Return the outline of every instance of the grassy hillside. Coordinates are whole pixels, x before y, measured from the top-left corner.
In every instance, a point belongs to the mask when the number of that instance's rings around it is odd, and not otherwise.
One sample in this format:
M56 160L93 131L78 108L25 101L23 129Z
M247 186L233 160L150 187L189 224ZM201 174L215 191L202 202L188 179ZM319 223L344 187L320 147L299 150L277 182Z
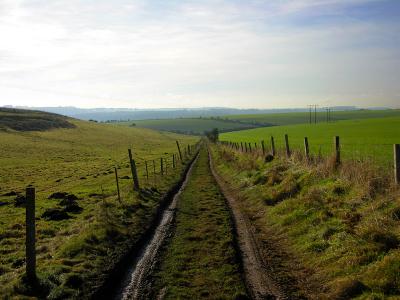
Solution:
M396 143L400 143L400 132L398 129L400 125L400 117L390 117L388 118L382 118L358 120L350 120L340 121L328 124L324 123L313 125L306 124L270 127L247 130L221 134L220 140L240 142L257 142L259 146L261 140L265 140L268 149L270 149L270 135L274 136L277 147L284 147L284 135L289 134L289 143L292 148L303 149L303 141L304 137L308 137L310 147L310 151L314 154L322 153L323 154L331 153L333 148L333 137L337 135L340 136L342 150L344 158L351 158L358 159L362 158L371 159L381 163L392 163L392 144Z
M223 116L222 118L230 120L236 120L252 124L262 124L285 125L307 123L309 123L309 112L296 112L292 113L263 114L235 115L231 115ZM331 121L346 120L391 117L400 117L400 109L395 110L365 110L343 111L331 111ZM326 112L317 112L317 122L322 123L326 122ZM312 116L312 120L314 123L314 113Z
M39 111L24 110L4 108L0 108L0 130L33 131L42 131L57 128L74 128L74 124L68 121L68 118L55 114L41 112Z
M245 154L223 147L214 146L212 153L218 173L224 178L226 183L236 194L242 205L242 209L251 220L255 235L266 245L272 242L280 249L283 256L293 257L304 272L297 273L296 267L292 271L308 291L307 299L400 299L400 279L399 275L400 261L400 198L399 189L394 187L392 178L384 175L369 165L346 163L335 169L328 159L316 163L310 164L300 160L275 159L267 164L261 156Z
M68 119L75 128L40 131L19 132L10 130L0 132L1 145L0 152L0 245L0 295L29 294L29 290L21 279L24 272L24 220L25 216L24 201L24 188L32 184L37 190L37 208L36 206L38 268L43 295L49 295L49 299L78 297L83 298L91 293L104 280L106 273L138 238L152 218L163 194L179 179L182 165L173 171L169 160L168 176L152 176L148 182L145 178L144 160L156 159L158 173L160 156L169 157L176 149L175 140L179 140L182 146L196 142L197 138L169 133L161 133L146 129L104 125ZM131 147L137 162L141 186L146 189L139 193L132 191L132 182L127 151ZM116 196L114 166L118 168L122 195L122 201L118 202Z
M168 131L178 133L191 134L200 135L207 131L217 128L222 132L227 131L233 131L243 129L254 128L256 126L239 122L231 121L227 121L214 119L200 118L182 118L178 119L168 119L150 120L146 120L127 122L122 122L122 124L129 125L135 124L135 126L157 130Z

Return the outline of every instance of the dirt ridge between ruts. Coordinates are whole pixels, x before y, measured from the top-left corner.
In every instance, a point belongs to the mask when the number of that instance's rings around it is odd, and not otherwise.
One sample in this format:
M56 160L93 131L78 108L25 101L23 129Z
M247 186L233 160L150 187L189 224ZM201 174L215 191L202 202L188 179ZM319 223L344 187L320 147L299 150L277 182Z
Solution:
M162 198L155 214L152 220L137 242L133 244L130 251L125 254L108 275L104 283L90 298L93 299L113 299L119 290L121 282L128 272L131 266L132 261L136 261L149 241L150 241L161 221L162 216L164 212L169 206L187 178L189 172L195 161L198 156L199 150L198 149L191 160L187 165L180 179Z
M284 286L275 280L274 268L264 256L260 242L255 235L255 229L251 224L247 216L243 213L239 204L235 196L235 192L228 187L223 178L219 175L215 169L210 149L209 150L209 159L210 169L215 179L227 201L232 213L239 249L241 253L245 280L250 294L253 299L297 299L292 295L288 295ZM305 299L303 297L299 299Z

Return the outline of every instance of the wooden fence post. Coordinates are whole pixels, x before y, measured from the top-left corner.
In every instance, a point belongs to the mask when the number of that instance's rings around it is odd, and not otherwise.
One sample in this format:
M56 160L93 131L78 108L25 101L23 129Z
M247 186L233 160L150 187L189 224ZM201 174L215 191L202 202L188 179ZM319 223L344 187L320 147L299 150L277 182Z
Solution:
M309 161L309 149L308 138L306 137L304 137L304 147L306 160Z
M161 175L164 175L163 158L161 156L160 161L160 169Z
M263 155L265 155L265 147L264 140L261 141L262 151Z
M35 188L29 186L26 190L26 271L27 279L31 282L36 282L36 261L35 234L36 236L35 227Z
M187 146L188 154L191 155L191 150L190 145Z
M400 144L394 144L394 166L395 178L395 182L396 184L400 184Z
M149 179L148 164L146 159L145 163L146 175L147 181Z
M252 152L251 143L249 141L248 146L249 148L249 152Z
M334 142L335 158L335 165L337 166L341 163L340 154L340 141L339 136L335 136L334 138Z
M246 142L244 143L245 147L245 152L247 153L248 152L247 143Z
M274 138L275 137L271 136L271 153L274 158L276 154L274 139Z
M240 142L241 149L242 153L244 149L243 148L243 142Z
M286 152L286 156L289 158L291 154L289 145L289 141L288 136L289 135L285 134L285 144Z
M115 175L117 190L118 196L118 200L121 204L120 190L119 186L119 182L117 169L118 168L114 167ZM146 165L147 167L147 164Z
M135 160L132 158L132 154L131 149L128 149L128 151L130 162L132 176L135 190L139 190L139 182L137 172Z
M175 169L176 167L175 158L175 154L172 155L173 168Z
M182 154L181 151L180 146L178 141L176 141L176 143L178 150L180 158L181 163L183 164Z

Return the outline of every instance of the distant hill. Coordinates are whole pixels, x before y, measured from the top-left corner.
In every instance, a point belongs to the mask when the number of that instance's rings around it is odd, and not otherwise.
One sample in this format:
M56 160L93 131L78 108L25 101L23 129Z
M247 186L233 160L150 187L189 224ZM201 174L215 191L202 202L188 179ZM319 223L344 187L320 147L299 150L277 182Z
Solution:
M253 124L248 124L244 122L220 119L211 117L213 118L188 118L168 119L146 120L140 120L132 122L124 122L118 123L123 125L134 126L152 129L156 130L167 131L184 134L198 135L202 135L205 131L209 131L217 127L220 132L227 132L255 128L260 126ZM264 127L269 125L263 124Z
M310 123L310 116L309 112L293 112L291 113L261 114L251 114L229 115L222 116L222 118L233 121L237 121L249 124L253 124L258 126L284 125ZM330 121L349 120L392 117L400 117L400 109L376 109L368 109L348 110L336 111L332 110L329 116ZM318 111L316 115L316 123L323 123L327 122L327 113L323 111ZM315 123L315 116L313 112L311 115L311 122Z
M26 110L10 108L0 108L0 130L5 130L9 129L19 131L43 131L51 129L60 128L73 128L76 126L74 124L70 123L66 117L52 113L38 111Z
M246 109L224 108L215 107L213 108L200 108L178 109L138 109L116 108L103 108L85 109L73 107L39 107L35 108L27 107L16 107L18 108L39 110L63 115L85 120L109 121L110 120L121 121L136 120L159 119L191 118L206 117L212 117L228 115L255 114L270 114L296 112L307 112L309 108L297 108L289 109L285 108L279 109ZM341 106L339 107L333 107L332 110L342 110L356 110L357 108L353 106Z

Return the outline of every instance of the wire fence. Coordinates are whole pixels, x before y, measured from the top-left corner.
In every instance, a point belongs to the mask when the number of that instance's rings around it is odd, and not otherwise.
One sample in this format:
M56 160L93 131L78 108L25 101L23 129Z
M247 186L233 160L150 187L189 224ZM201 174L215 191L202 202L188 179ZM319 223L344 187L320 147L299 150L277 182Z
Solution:
M294 139L292 144L289 136L286 140L281 138L277 140L272 137L267 141L253 142L243 141L222 141L220 144L250 155L275 155L279 157L286 157L291 156L303 159L307 158L316 161L320 161L337 156L342 161L346 161L354 163L360 163L373 165L378 168L392 173L394 169L396 180L400 175L400 169L399 154L394 150L400 148L388 143L341 143L339 137L335 138L333 143L321 143L319 142L313 143L313 141L306 138L302 140Z
M136 175L140 184L140 188L159 188L162 184L166 184L178 176L187 162L191 159L198 149L199 143L193 144L188 144L182 145L182 152L177 151L172 153L166 153L161 155L153 154L144 156L133 154L132 160L136 168L136 173L131 168L128 153L118 155L114 150L112 154L114 158L107 161L100 166L96 166L96 158L91 158L88 163L88 172L82 172L82 170L72 169L69 174L64 174L63 178L51 184L45 182L35 185L36 192L40 198L48 198L53 192L66 192L70 193L83 191L97 196L107 197L113 195L117 195L117 182L121 193L123 197L129 196L134 190L133 180ZM15 186L14 191L18 191L16 197L22 195L22 187ZM19 215L19 210L13 210ZM7 191L3 186L2 191Z

